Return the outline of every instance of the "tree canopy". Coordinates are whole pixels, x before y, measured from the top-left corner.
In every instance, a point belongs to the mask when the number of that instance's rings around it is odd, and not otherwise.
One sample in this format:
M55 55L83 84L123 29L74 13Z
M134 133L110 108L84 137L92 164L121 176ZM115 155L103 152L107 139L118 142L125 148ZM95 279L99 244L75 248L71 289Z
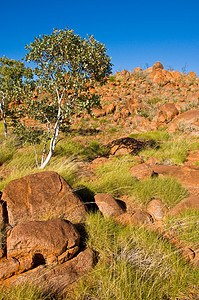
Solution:
M23 62L10 59L5 56L1 58L0 59L0 106L1 118L3 119L4 123L5 131L5 135L7 135L7 125L6 118L9 114L9 104L11 104L11 102L18 102L21 95L21 90L23 87L25 82L26 82L32 78L32 72L30 68L25 67L25 65Z
M23 102L13 110L14 112L13 123L16 131L24 142L39 143L44 139L44 145L40 168L44 168L49 161L55 149L60 129L63 126L70 125L73 116L85 110L90 114L93 107L100 105L100 96L92 93L90 87L92 87L96 81L102 84L105 82L106 76L110 74L112 66L110 57L106 53L105 45L95 40L93 36L83 38L68 29L60 30L55 29L51 35L36 36L35 41L26 46L28 52L25 58L27 62L33 62L35 67L33 68L35 90L33 94L31 87L30 82L25 82L23 86L26 90L27 96L23 98Z

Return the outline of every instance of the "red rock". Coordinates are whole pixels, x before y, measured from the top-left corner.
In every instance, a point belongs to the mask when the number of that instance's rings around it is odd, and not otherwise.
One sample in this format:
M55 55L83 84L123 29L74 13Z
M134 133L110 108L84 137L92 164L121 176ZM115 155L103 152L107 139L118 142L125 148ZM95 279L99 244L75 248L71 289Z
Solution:
M92 110L96 118L105 116L106 115L106 111L103 109L94 109Z
M27 221L36 220L43 220L47 218L53 218L62 217L74 223L82 222L86 217L86 210L84 204L73 192L71 188L63 178L55 172L49 171L34 174L18 179L12 181L3 189L2 200L7 203L8 219L9 223L13 226Z
M174 103L168 103L164 104L161 108L160 111L163 115L165 119L166 122L169 122L179 113Z
M5 259L1 261L0 262L0 280L8 278L15 274L18 270L19 266L19 262L14 258L9 258L11 259Z
M162 66L162 62L161 64L158 60L153 66L152 69L153 71L159 69L164 69L163 64Z
M46 264L54 262L57 263L63 262L69 259L78 251L79 247L80 236L78 232L75 228L73 224L68 221L61 219L52 219L54 220L42 221L32 221L17 225L8 232L7 237L7 259L15 258L20 264L18 272L22 272L26 270L31 269L35 264L38 265L46 263Z
M124 225L136 225L141 226L145 224L147 224L153 222L151 215L144 211L140 209L138 209L133 212L134 213L129 213L127 212L115 218L116 221Z
M115 104L113 103L110 104L104 107L106 114L107 115L113 113L115 110Z
M195 110L190 110L185 112L178 116L173 120L169 126L167 131L170 133L172 133L177 130L179 129L180 124L183 124L185 126L190 125L194 123L198 120L199 116L199 109L193 109Z
M198 164L199 162L199 150L195 150L197 151L190 151L186 159L185 165L190 165L191 167L191 165L195 166L197 162Z
M149 165L145 163L143 163L138 165L132 166L131 165L130 170L131 174L139 180L147 179L151 178L154 174L154 172L153 168Z
M135 67L133 71L136 72L134 73L142 71L142 68L138 67L136 69Z
M174 207L173 208L169 210L168 215L170 215L172 216L180 214L180 213L189 209L194 209L199 210L199 195L193 195L183 200Z
M197 76L195 72L191 71L190 71L186 77L187 78L197 78Z
M94 253L90 249L86 249L78 254L76 257L62 264L54 266L40 266L34 269L19 275L12 277L2 282L6 285L13 286L24 284L30 284L34 283L34 285L41 289L45 293L54 296L59 299L66 296L68 291L75 282L92 269L94 262Z
M157 220L161 220L166 214L168 210L164 204L158 199L154 199L152 200L147 204L147 208L146 208L148 213L153 217L153 219Z
M170 71L171 75L173 76L174 80L179 81L180 80L182 76L181 72L177 71Z
M114 198L110 195L104 193L100 193L100 194L95 195L95 202L100 210L104 217L116 217L124 213L123 209L120 206Z

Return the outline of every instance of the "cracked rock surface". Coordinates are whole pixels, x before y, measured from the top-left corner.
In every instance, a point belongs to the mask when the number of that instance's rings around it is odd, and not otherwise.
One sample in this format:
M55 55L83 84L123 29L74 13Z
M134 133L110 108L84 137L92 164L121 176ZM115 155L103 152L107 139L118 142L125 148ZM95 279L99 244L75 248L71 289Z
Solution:
M84 204L77 195L74 194L69 184L58 174L52 171L46 171L40 173L34 174L18 179L12 181L4 188L1 200L6 203L7 207L8 219L9 224L12 226L29 221L44 220L51 218L63 218L75 223L80 223L86 218L86 210Z

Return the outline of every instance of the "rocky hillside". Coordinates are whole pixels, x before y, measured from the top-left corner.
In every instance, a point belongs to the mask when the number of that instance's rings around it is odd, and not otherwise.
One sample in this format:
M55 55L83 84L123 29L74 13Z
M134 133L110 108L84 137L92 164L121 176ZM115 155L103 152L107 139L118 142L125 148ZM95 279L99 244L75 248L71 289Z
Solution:
M68 299L85 300L89 299L148 300L192 300L199 300L199 101L199 79L193 71L186 75L176 71L165 70L160 62L156 62L154 66L146 70L136 69L132 72L124 71L108 78L107 83L103 86L96 85L93 90L102 95L102 108L93 110L93 115L76 116L69 133L61 132L61 137L50 163L42 173L37 168L35 163L34 148L30 145L21 145L18 139L9 132L8 137L4 137L3 126L0 126L0 254L0 299ZM40 144L36 150L41 151Z
M108 124L113 127L119 125L126 129L124 132L129 133L133 131L144 132L161 129L167 129L171 134L177 130L198 134L199 128L199 112L198 108L199 102L199 79L193 71L188 74L183 74L178 71L171 71L165 70L160 62L156 62L153 67L143 70L140 68L135 68L133 72L129 72L126 70L109 77L108 82L103 86L96 86L95 90L102 95L102 109L94 109L95 118L92 121L89 116L85 116L85 120L90 120L90 127L93 129L103 130L106 124ZM80 118L76 118L76 124L81 123ZM193 112L187 113L190 109Z

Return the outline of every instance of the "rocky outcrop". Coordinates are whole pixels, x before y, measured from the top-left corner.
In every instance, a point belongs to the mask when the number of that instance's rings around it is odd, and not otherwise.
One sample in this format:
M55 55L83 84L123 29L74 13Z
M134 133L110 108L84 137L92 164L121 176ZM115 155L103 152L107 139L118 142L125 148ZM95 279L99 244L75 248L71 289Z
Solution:
M62 219L52 219L54 220L42 221L32 221L17 225L8 231L7 236L7 259L0 263L0 268L4 269L4 273L1 272L0 279L10 277L14 272L15 274L23 272L38 266L39 265L54 263L55 264L63 263L72 257L78 251L79 247L80 236L73 224Z
M179 180L191 194L199 195L199 179L198 181L199 175L199 166L173 166L159 165L155 165L154 164L153 169L159 176L163 176L168 175L166 176L171 176Z
M183 113L174 119L172 123L169 125L168 130L169 133L172 133L178 130L185 131L189 129L190 130L191 130L190 126L195 124L197 131L199 128L198 124L199 116L199 109L193 109L195 110L190 110ZM193 129L194 131L194 126Z
M86 249L78 254L76 257L62 264L54 266L48 265L41 265L34 269L19 275L14 276L4 281L4 284L10 285L10 286L14 285L25 284L30 283L37 287L41 288L44 293L59 297L65 296L67 292L71 287L71 285L75 283L79 278L90 271L93 266L95 257L93 252L89 249Z
M113 155L118 155L130 153L135 153L142 149L146 147L147 143L147 142L140 141L133 138L127 137L126 138L122 138L115 140L112 141L105 146L110 149L110 154Z
M49 171L34 174L18 179L12 181L4 188L2 196L2 201L7 204L8 222L12 226L29 221L38 220L43 220L51 218L57 218L61 217L75 223L83 222L86 216L86 210L83 202L75 195L67 182L60 175L55 172Z

